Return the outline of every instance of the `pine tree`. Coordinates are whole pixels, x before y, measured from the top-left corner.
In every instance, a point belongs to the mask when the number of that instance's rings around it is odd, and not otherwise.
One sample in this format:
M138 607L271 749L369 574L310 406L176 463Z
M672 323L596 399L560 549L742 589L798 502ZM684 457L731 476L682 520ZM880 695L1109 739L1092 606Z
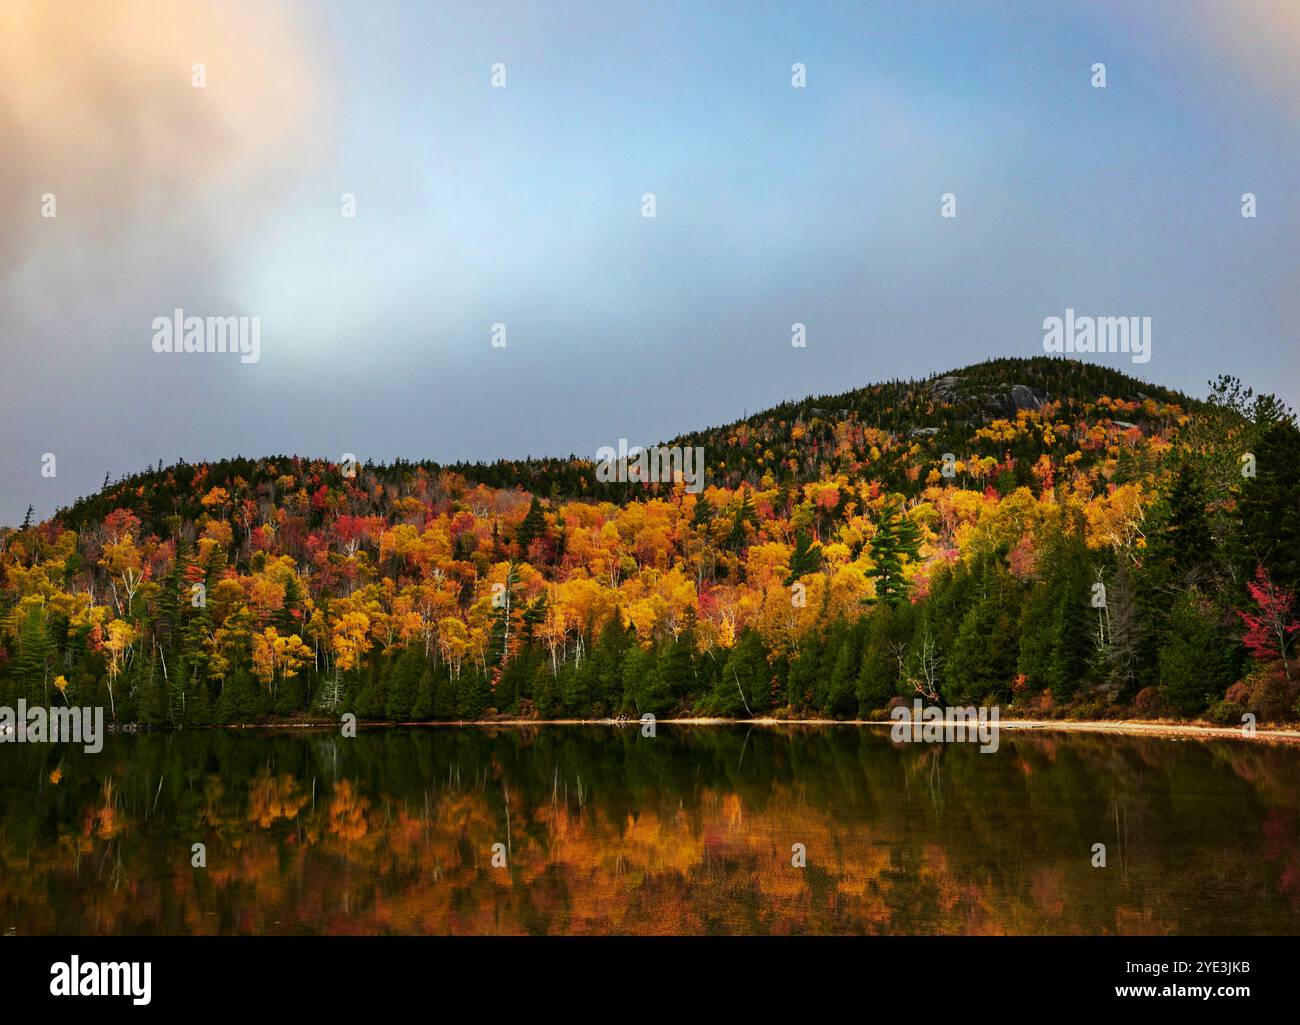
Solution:
M659 650L656 669L656 690L662 694L661 707L666 711L672 706L685 702L696 689L698 682L696 640L696 622L693 609L685 616L685 626L675 637Z
M783 585L790 588L800 577L818 572L823 565L823 556L820 544L815 544L808 532L800 528L796 532L794 549L790 558L790 571Z
M801 640L798 654L791 662L786 682L786 700L794 710L805 711L815 707L815 695L826 650L824 638L820 632L813 632Z
M434 697L433 670L427 665L422 670L416 689L416 697L410 712L410 718L416 722L425 722L433 718L434 712Z
M842 719L851 717L856 711L858 704L856 686L861 670L863 648L865 641L867 620L860 617L855 623L845 625L839 632L839 642L821 701L822 710L832 718Z
M755 630L745 629L728 653L714 688L713 704L718 714L738 718L758 715L771 708L772 674L767 658L767 653L761 637Z
M638 717L651 709L642 707L641 701L645 693L646 679L652 668L652 660L650 654L641 648L639 644L633 643L628 647L622 662L622 675L623 691L621 699L617 704L617 709L632 709Z
M282 634L302 634L304 629L302 619L304 600L303 593L296 574L290 573L285 580L285 595L281 608L274 614L274 624Z
M397 658L388 686L383 716L390 721L404 721L412 716L412 710L416 702L418 689L424 666L423 654L418 646L412 645L404 650Z
M916 526L901 508L901 501L894 501L884 508L878 521L876 534L871 538L870 549L873 566L868 575L876 580L876 601L896 606L907 598L909 589L902 570L905 564L916 559L919 553L920 537Z
M240 669L224 679L218 704L218 715L223 723L244 723L254 721L267 711L268 698L265 689L259 686L246 671Z
M44 702L55 651L55 646L49 634L45 605L42 599L28 598L21 603L18 611L17 650L13 660L13 672L18 679L28 685L28 695ZM41 687L39 691L32 689L37 685Z
M1082 534L1082 525L1076 521L1063 536L1051 538L1044 546L1039 561L1039 578L1024 599L1020 613L1017 669L1035 690L1050 687L1054 698L1061 700L1072 694L1087 675L1095 649L1091 627L1095 611L1092 606L1092 578L1087 547Z
M914 627L914 608L909 602L897 606L879 605L869 614L861 664L855 692L858 700L858 715L864 718L883 710L894 696L899 695L905 657Z
M635 647L628 630L623 627L620 612L616 609L602 630L588 660L589 669L594 683L593 690L598 705L592 710L597 713L613 714L621 708L623 699L623 661L630 648Z
M528 511L516 532L516 542L518 546L521 558L527 559L532 543L545 537L547 533L546 521L542 505L538 498L534 496L531 501Z
M488 678L479 672L464 672L455 680L456 715L463 720L473 720L481 718L491 704L492 692Z
M1010 684L1016 671L1016 656L1019 646L1020 609L1016 583L998 557L980 559L980 586L975 591L958 625L949 655L945 664L943 696L949 702L962 705L987 699L997 703L1010 697Z
M1274 583L1286 591L1300 591L1300 432L1290 414L1270 413L1275 417L1260 429L1254 442L1256 477L1242 479L1238 507L1241 535L1234 544L1240 578L1250 579L1259 563L1267 565Z
M1173 589L1180 591L1197 582L1211 550L1211 535L1205 511L1205 499L1202 486L1190 461L1184 461L1179 466L1164 502L1166 514L1163 529L1155 531L1148 541L1147 555L1144 563L1152 582L1162 591Z
M1227 638L1212 620L1207 604L1199 593L1193 590L1185 594L1175 603L1170 619L1168 638L1159 650L1160 692L1163 699L1181 714L1189 716L1198 713L1219 696L1231 680L1231 667L1225 654L1228 648Z
M728 535L727 546L734 551L739 551L743 548L748 536L747 526L757 529L759 522L756 508L754 506L750 489L742 487L739 500L735 505L731 529Z

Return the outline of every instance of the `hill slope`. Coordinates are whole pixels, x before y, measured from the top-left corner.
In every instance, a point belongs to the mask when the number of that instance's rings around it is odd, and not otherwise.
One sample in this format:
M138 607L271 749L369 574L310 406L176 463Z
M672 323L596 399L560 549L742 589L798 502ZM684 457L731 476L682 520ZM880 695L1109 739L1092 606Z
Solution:
M367 718L461 718L496 712L549 716L663 713L871 715L913 694L933 701L997 703L1034 714L1202 714L1235 723L1244 709L1275 720L1296 714L1291 628L1300 544L1300 437L1290 412L1223 379L1206 403L1077 360L994 360L925 380L890 382L790 403L670 442L704 449L705 480L698 495L677 483L604 483L592 458L544 459L450 466L407 462L354 468L291 455L159 468L116 482L39 525L0 532L0 698L106 704L118 718L162 725L353 712Z
M1047 406L1057 422L1105 424L1113 419L1122 431L1135 424L1147 438L1175 428L1174 418L1204 405L1173 391L1146 384L1112 369L1058 358L995 359L928 379L887 382L842 393L788 402L729 424L679 435L664 444L705 447L709 483L722 487L761 486L765 475L784 484L801 484L837 472L875 477L888 487L913 496L920 491L911 469L923 462L941 463L943 452L1001 458L1007 446L981 427ZM127 507L150 523L170 514L192 517L202 514L195 488L218 486L252 494L270 491L286 465L293 465L312 486L343 487L340 467L322 460L277 456L146 470L119 480L56 515L58 522L73 529L101 519L115 508ZM475 484L525 491L553 499L586 498L622 504L669 490L652 485L640 488L598 482L593 458L567 457L440 465L432 461L365 464L366 476L387 486L407 487L419 470L430 476L450 471ZM1015 483L1031 484L1030 465L1053 445L1027 435L1015 439ZM1084 452L1091 466L1092 448Z

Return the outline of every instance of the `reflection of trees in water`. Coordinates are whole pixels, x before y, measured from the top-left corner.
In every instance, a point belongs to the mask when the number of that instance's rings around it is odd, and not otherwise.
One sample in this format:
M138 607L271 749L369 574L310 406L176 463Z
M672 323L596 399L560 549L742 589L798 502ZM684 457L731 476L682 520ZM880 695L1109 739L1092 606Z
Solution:
M600 728L374 731L349 741L330 734L263 734L219 731L112 737L99 757L55 747L14 746L0 767L0 928L28 932L553 932L925 932L1031 933L1292 931L1300 899L1296 751L1253 745L1090 735L1003 733L998 753L981 755L976 744L891 744L887 731L857 728L676 729L660 725L658 738ZM191 844L207 844L208 868L190 868ZM1106 844L1109 868L1090 867L1092 844ZM494 843L507 844L508 868L491 867ZM807 867L791 867L796 842L807 849Z

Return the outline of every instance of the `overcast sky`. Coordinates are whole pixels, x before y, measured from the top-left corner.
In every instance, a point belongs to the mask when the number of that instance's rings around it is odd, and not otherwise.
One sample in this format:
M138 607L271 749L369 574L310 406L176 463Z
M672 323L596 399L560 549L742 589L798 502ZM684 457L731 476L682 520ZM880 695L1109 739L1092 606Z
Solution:
M1197 395L1222 371L1300 405L1300 3L1278 2L1062 3L468 3L56 3L5 0L0 6L0 523L16 523L31 502L41 518L113 478L159 462L273 454L452 460L559 454L654 441L792 398L939 371L996 356L1041 354L1044 318L1065 313L1152 317L1152 359L1137 366L1125 355L1091 357ZM154 352L154 317L259 316L261 358ZM792 323L807 324L807 348L790 346ZM955 194L957 217L940 217L942 194ZM792 87L792 64L806 65L806 88ZM1257 217L1241 216L1245 192L1257 196ZM491 346L493 324L506 324L506 346ZM342 194L356 196L356 217L342 216ZM655 218L643 217L642 194L655 194ZM1095 63L1105 63L1106 88L1093 87Z

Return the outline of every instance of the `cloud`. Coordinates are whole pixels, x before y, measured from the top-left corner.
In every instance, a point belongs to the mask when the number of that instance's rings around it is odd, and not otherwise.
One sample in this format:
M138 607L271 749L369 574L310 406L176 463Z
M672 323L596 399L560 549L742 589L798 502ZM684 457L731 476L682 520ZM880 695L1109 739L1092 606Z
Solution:
M261 4L120 0L92 4L5 0L0 5L0 300L0 437L0 522L12 521L33 500L42 515L90 490L107 467L121 473L175 450L164 442L204 398L234 417L245 382L232 382L229 366L166 364L149 349L152 318L180 306L202 315L244 313L247 267L260 227L325 144L322 129L329 104L319 63L294 9ZM58 479L43 480L38 470L44 452L58 454ZM42 217L42 196L54 195L57 217ZM193 64L205 65L206 87L192 85Z
M1207 49L1234 65L1258 85L1284 104L1290 114L1295 115L1300 98L1300 66L1295 58L1300 51L1300 5L1293 0L1250 0L1237 4L1204 3L1189 19L1191 30Z
M76 293L82 302L111 304L119 287L181 259L209 278L227 269L222 211L230 204L265 205L318 141L322 85L300 35L288 19L265 5L175 3L170 0L133 0L95 4L53 4L40 0L11 0L0 6L0 137L5 138L5 159L0 165L0 286L38 301L43 290ZM57 218L41 217L42 195L56 196ZM192 65L205 65L206 88L192 86Z
M1295 59L1300 50L1300 5L1294 0L1239 0L1230 4L1215 0L1165 0L1161 3L1134 3L1130 0L1114 0L1107 10L1119 25L1125 24L1191 49L1230 74L1244 80L1284 116L1293 119L1300 115L1300 63Z

